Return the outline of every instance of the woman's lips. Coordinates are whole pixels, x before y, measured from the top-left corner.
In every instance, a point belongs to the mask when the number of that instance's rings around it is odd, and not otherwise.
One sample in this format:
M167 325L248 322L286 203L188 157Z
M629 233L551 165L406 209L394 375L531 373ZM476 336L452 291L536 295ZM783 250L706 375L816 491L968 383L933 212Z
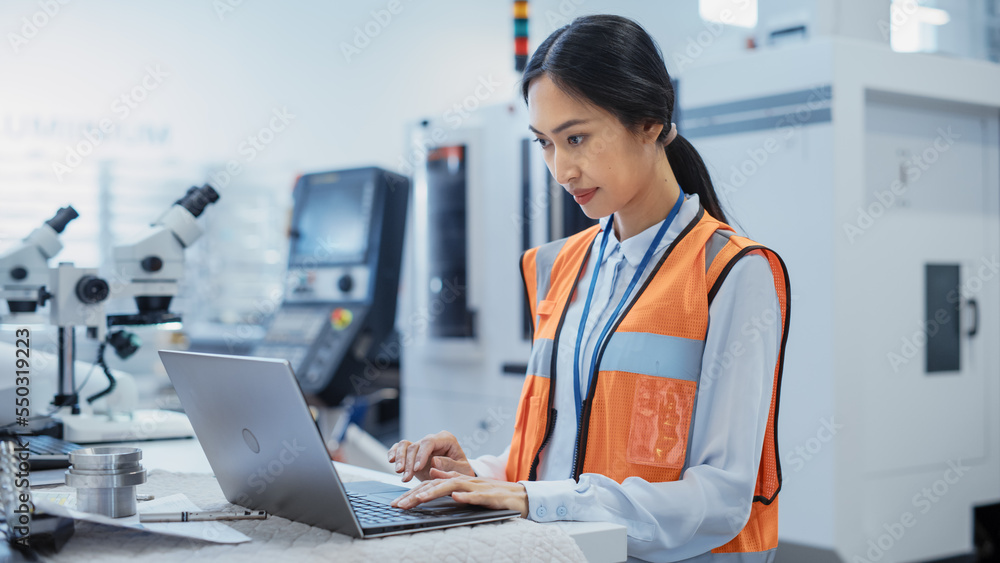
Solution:
M596 192L597 188L592 189L574 194L574 200L580 205L584 205L590 201Z

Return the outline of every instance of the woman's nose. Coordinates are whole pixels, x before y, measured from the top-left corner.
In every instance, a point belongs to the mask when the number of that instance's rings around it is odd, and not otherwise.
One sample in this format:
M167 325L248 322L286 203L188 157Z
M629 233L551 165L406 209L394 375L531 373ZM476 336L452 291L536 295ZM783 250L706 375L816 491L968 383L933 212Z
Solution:
M565 151L556 151L553 160L553 176L560 185L568 185L579 176L579 168L573 158Z

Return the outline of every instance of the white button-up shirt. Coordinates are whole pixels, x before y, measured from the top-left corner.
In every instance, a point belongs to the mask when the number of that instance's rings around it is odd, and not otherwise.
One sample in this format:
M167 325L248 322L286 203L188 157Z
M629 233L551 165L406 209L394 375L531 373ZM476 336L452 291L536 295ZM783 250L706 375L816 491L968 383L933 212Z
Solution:
M749 517L768 417L781 333L781 314L769 262L761 256L749 255L738 261L724 281L709 308L709 327L702 358L702 367L687 469L679 481L651 483L633 476L620 483L600 474L582 474L577 482L571 476L577 434L572 361L580 362L581 388L586 394L587 375L597 338L617 306L662 221L621 243L611 230L584 331L580 357L574 355L581 315L600 247L600 239L593 245L587 268L577 286L577 296L568 308L559 337L554 405L559 414L553 433L539 460L538 481L522 481L528 494L529 518L540 522L566 520L615 522L627 527L629 557L662 561L681 561L709 551L735 538ZM630 296L639 290L668 246L698 213L698 195L689 195L683 203ZM479 476L504 479L509 448L499 456L483 456L471 462ZM608 216L601 220L602 230L610 227Z

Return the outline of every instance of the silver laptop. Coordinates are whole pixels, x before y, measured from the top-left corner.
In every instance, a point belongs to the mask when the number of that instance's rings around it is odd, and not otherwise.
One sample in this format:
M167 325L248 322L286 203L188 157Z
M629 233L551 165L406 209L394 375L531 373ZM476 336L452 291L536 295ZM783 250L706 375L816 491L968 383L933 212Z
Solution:
M159 351L160 356L228 502L360 538L377 537L513 518L519 515L518 511L488 509L459 503L447 497L406 510L391 507L390 502L408 489L374 481L343 483L339 478L291 368L286 360L166 351Z

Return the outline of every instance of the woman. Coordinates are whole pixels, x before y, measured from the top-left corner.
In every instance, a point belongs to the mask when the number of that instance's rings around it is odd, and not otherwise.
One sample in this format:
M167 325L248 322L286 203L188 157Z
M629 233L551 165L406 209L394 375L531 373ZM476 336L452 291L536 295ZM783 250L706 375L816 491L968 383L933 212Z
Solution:
M392 446L388 455L405 482L415 476L425 481L393 503L405 509L449 493L456 501L514 510L535 521L581 520L618 522L628 527L628 552L631 558L661 561L771 561L777 544L777 497L780 481L775 432L783 350L788 328L788 277L781 259L770 250L735 234L728 225L702 159L671 122L675 95L659 49L637 23L617 16L586 16L554 32L537 49L524 72L522 88L530 123L551 174L600 225L524 253L520 264L534 324L533 345L510 448L499 457L466 458L453 435L445 432Z

